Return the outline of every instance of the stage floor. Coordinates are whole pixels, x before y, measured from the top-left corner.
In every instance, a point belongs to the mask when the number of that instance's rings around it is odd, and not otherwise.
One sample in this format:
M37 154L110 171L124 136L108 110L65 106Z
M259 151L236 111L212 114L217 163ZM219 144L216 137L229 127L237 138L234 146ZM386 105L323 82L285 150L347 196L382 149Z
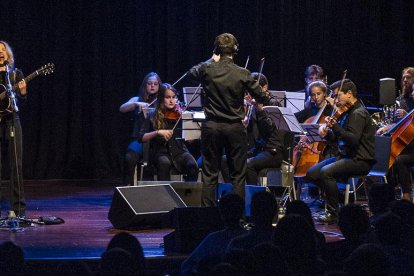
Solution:
M98 260L105 249L110 240L119 230L114 229L107 217L109 209L111 205L114 187L121 186L118 181L70 180L35 180L25 182L25 187L27 206L26 217L36 219L43 216L53 216L63 218L65 223L57 225L36 225L23 228L23 232L14 232L7 229L0 230L0 241L12 241L23 248L26 260L30 261L41 260L66 260L70 259L83 260ZM142 245L147 259L157 258L162 259L168 258L181 259L186 256L181 254L164 254L163 237L174 229L149 230L128 231L138 238ZM326 226L322 225L316 225L319 230L324 231L328 242L332 242L341 239L340 233L335 225ZM6 215L3 201L2 216Z

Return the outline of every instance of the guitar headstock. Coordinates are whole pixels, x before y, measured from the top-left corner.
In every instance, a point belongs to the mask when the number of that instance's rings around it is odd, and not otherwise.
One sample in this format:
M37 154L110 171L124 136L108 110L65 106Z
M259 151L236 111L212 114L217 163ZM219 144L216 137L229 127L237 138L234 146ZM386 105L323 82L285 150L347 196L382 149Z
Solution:
M39 69L37 70L38 74L46 75L50 74L54 72L55 67L53 63L49 63L43 66Z

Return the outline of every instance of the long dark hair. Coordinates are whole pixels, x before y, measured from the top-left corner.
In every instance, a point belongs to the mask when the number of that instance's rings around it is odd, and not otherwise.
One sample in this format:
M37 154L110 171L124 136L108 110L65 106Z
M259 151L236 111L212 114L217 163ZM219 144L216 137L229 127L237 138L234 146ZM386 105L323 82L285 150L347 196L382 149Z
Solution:
M178 97L178 92L171 84L165 83L160 86L160 87L159 91L157 95L157 103L158 103L156 108L154 122L154 128L157 129L164 129L166 125L164 118L165 118L165 114L166 110L165 108L164 101L165 95L167 90L170 90L174 92L177 97Z
M150 97L147 92L146 90L146 86L148 79L152 77L156 77L156 78L159 83L159 90L161 89L162 83L162 82L158 74L154 72L149 72L144 78L142 82L138 92L138 96L142 97L142 99L147 103Z

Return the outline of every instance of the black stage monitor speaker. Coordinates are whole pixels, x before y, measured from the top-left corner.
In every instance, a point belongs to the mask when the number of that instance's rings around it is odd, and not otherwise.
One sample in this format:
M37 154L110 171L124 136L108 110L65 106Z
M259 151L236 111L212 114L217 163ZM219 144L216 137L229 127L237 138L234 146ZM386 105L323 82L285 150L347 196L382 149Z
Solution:
M175 208L182 207L186 207L186 205L170 185L164 185L129 186L123 187L116 187L114 193L111 206L109 211L108 218L115 228L123 229L146 228L156 228L162 226L163 216Z
M396 101L396 90L395 79L391 78L384 78L380 79L379 100L379 104L382 105L394 105Z
M199 207L201 204L202 182L194 182L172 181L139 181L138 186L156 185L163 184L167 184L171 185L175 192L177 193L187 206Z

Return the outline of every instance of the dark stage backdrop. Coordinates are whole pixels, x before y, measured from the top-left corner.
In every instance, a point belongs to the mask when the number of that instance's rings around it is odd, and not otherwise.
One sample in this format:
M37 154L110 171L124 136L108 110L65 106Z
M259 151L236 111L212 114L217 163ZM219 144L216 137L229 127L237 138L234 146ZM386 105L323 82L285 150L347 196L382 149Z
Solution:
M401 69L414 63L414 25L412 21L414 10L412 1L352 1L316 0L288 1L276 0L262 1L246 0L230 1L192 0L162 1L79 1L47 0L43 1L3 0L0 4L0 39L8 41L14 49L17 65L26 75L49 61L57 66L54 75L37 78L30 83L30 99L21 111L24 136L24 174L26 179L41 178L116 178L122 175L124 154L131 130L131 116L119 113L119 106L134 95L144 76L150 71L157 71L164 81L172 83L193 65L210 57L215 36L223 32L231 32L238 38L241 50L236 58L238 64L244 66L247 56L250 56L249 70L257 71L261 57L266 57L263 73L268 76L272 89L294 91L304 87L304 68L311 63L323 66L330 82L341 78L344 69L348 69L348 76L355 81L361 92L373 95L374 106L380 77L400 78ZM177 87L193 85L184 79Z

